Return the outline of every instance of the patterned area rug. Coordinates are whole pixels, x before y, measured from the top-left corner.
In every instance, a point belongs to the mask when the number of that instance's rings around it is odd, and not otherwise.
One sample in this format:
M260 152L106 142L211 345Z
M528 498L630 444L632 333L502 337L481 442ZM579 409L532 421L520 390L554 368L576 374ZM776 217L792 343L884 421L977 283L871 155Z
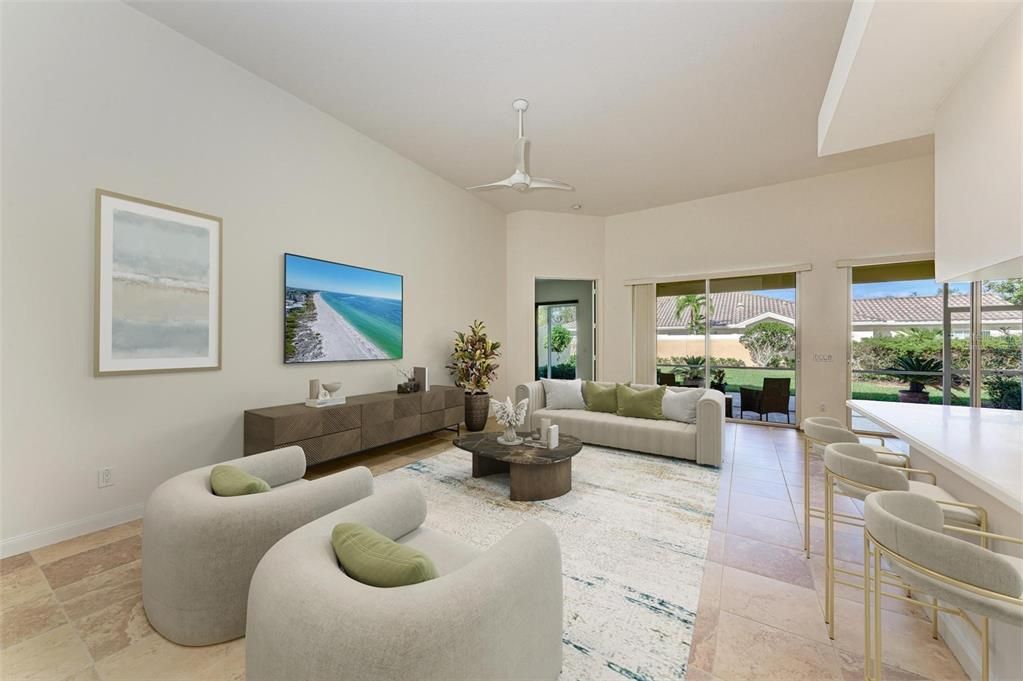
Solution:
M573 489L566 496L543 502L510 502L507 475L471 478L471 454L455 448L384 475L387 480L410 479L420 484L428 502L427 525L485 549L526 519L541 519L555 530L562 549L565 597L563 681L602 679L652 681L684 679L719 481L719 470L682 461L591 446L587 446L573 459Z

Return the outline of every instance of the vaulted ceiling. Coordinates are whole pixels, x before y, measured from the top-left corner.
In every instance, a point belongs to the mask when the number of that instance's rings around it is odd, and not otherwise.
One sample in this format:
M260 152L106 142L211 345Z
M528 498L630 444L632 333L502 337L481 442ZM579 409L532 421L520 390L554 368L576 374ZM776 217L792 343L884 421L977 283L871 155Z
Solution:
M822 158L816 154L817 117L850 9L850 2L506 3L396 3L160 1L132 2L134 7L458 185L465 186L502 179L511 173L515 122L511 101L519 96L530 100L525 132L531 141L531 173L575 184L576 192L539 191L523 194L504 189L479 195L506 212L526 209L568 211L578 203L587 214L615 214L931 153L933 140L929 136Z

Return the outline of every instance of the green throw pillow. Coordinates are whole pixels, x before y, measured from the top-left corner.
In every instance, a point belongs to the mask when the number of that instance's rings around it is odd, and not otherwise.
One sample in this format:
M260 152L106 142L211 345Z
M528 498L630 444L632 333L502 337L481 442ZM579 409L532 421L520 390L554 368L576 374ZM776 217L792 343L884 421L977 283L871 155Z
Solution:
M583 393L586 409L590 411L610 413L616 413L618 409L617 392L617 385L604 385L591 381L584 381L583 386Z
M410 585L436 578L438 574L433 562L426 555L414 548L397 543L367 526L354 523L342 523L335 526L332 532L331 542L341 567L352 578L365 584L377 587L393 587Z
M617 415L649 419L663 419L662 406L663 397L665 392L665 387L661 386L644 390L638 390L629 386L620 384L616 385L618 407Z
M211 485L214 494L220 496L234 496L245 495L270 491L271 487L267 482L244 471L236 466L228 465L217 465L212 469L210 477Z

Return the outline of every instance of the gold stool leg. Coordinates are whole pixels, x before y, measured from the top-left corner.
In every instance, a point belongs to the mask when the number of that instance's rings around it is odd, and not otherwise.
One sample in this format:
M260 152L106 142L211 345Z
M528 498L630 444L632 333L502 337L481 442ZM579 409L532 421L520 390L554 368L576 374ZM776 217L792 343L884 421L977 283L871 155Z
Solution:
M812 446L811 442L804 437L804 542L804 549L807 560L811 555L810 546L811 542L810 538L811 534L810 523L810 462Z
M874 657L875 681L880 681L882 665L881 661L882 653L882 623L881 619L882 601L882 583L881 548L875 545L873 564L874 562L873 605L874 645Z
M830 471L825 471L825 559L826 581L826 621L828 625L828 634L830 639L834 640L834 625L836 604L835 593L834 550L834 481Z
M939 629L938 618L939 614L937 597L932 597L932 611L931 634L933 639L937 640L939 637Z
M864 601L863 605L864 615L864 681L872 681L870 673L871 661L871 628L870 624L871 602L870 559L870 550L869 539L864 532L863 546L864 546L863 564L864 586L863 584Z
M989 621L987 617L983 617L981 625L982 663L982 672L981 681L989 681Z

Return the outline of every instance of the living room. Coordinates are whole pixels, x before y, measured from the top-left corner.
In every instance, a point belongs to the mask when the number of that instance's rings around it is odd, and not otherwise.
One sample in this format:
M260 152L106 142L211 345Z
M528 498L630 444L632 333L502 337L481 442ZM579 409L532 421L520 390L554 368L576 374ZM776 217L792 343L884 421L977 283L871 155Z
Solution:
M2 3L2 359L0 363L0 675L5 679L781 679L1020 679L1023 612L1020 383L1023 379L1023 12L1018 2L341 3L7 2ZM964 559L955 564L884 541L888 521ZM424 572L409 579L352 553L363 542Z

